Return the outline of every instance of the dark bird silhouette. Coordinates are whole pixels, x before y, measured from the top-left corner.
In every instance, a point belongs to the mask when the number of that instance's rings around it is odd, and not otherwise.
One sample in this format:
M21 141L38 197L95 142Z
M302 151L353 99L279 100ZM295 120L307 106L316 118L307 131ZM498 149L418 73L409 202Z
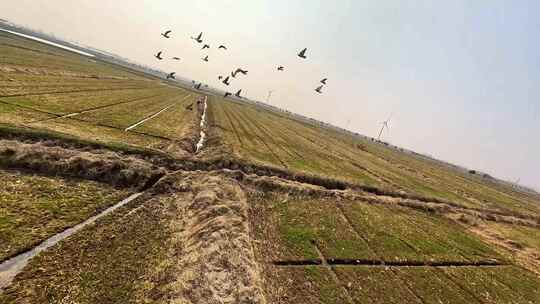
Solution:
M244 75L247 75L248 71L246 70L244 70L240 68L239 68L234 72L236 73L240 73Z
M325 85L327 84L327 78L325 78L320 81L320 82Z
M220 75L219 77L218 75L218 80L224 79L222 78L224 77Z
M192 103L188 105L185 109L191 111L193 110L193 103Z
M167 30L167 31L161 34L162 36L166 38L170 38L170 36L169 36L172 31L171 30Z
M248 71L246 70L244 70L240 68L237 69L233 72L231 72L231 75L234 79L238 73L240 73L244 75L247 75Z
M316 93L317 92L320 94L322 94L322 91L323 85L320 86L315 89Z
M207 48L210 48L210 45L206 44L204 44L202 48L203 50Z
M201 88L202 83L200 83L194 86L194 88L198 90L202 89Z
M208 55L203 58L202 59L203 61L208 62L209 60L208 59Z
M284 67L282 66L280 66L276 69L279 71L284 71Z
M242 89L238 90L238 91L235 95L236 97L241 98L242 98L240 94L241 94Z
M307 48L304 48L303 50L298 53L298 56L301 58L305 59L307 58L306 55Z
M223 45L221 45L217 48L220 49L228 50L227 49L227 47Z
M202 43L203 42L202 37L203 33L202 32L196 37L190 37L199 43Z
M231 94L233 93L228 92L227 91L224 95L224 98L226 98L233 95Z
M158 52L155 56L158 60L162 60L164 58L161 57L162 53L162 51Z
M227 86L230 85L229 80L229 76L227 76L223 81L223 83L227 85Z
M175 79L175 72L172 72L166 76L166 79Z
M181 58L177 57L172 57L173 60L181 60Z

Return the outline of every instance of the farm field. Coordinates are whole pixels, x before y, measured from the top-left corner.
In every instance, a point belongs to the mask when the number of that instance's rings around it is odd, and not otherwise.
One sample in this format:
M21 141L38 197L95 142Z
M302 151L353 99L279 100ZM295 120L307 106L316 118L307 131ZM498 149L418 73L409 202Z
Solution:
M174 86L172 82L0 31L0 210L0 303L459 303L540 303L540 195L514 188L498 180L337 129L304 118L242 100L224 99L211 93ZM35 256L7 282L6 260L32 249L46 238L57 236L96 215L103 216ZM134 199L107 214L101 212L133 195Z
M489 208L527 213L536 216L540 210L537 202L538 198L520 193L509 187L494 184L478 176L469 176L434 161L428 161L417 156L392 149L365 139L347 134L295 118L287 114L245 103L225 100L217 97L210 99L209 123L215 127L215 136L220 139L219 152L228 153L233 157L293 171L346 180L361 184L453 201L468 207L481 208Z
M0 255L0 261L34 246L45 239L70 227L84 220L129 195L128 191L114 188L110 186L90 181L51 177L0 170L0 177L2 184L0 191L0 241L2 245Z
M31 128L46 129L77 136L82 138L107 142L116 142L157 149L164 149L177 155L185 155L184 147L174 142L193 135L188 130L198 123L197 107L187 110L188 102L201 98L198 94L189 92L180 88L167 85L160 81L143 75L64 50L11 35L7 33L0 33L0 123L23 126ZM160 129L160 125L174 117L174 126L172 130ZM142 121L150 117L147 128Z
M540 281L536 274L517 266L480 238L470 234L462 227L446 218L383 203L373 204L357 201L347 201L334 198L320 198L303 195L285 195L277 193L262 195L255 193L251 200L252 204L250 214L257 246L257 252L264 266L263 274L268 298L275 302L292 303L311 303L319 301L323 303L534 303L540 300L540 293L536 287Z

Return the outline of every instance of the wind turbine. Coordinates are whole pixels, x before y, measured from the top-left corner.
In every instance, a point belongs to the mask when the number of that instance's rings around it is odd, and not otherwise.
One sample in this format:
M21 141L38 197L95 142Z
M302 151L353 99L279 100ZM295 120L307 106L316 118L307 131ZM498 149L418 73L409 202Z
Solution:
M388 123L390 122L390 121L393 114L391 114L387 120L382 122L382 126L378 135L378 139L380 142L380 138L385 127L388 131L389 129Z
M266 101L267 105L269 102L269 100L273 92L273 90L269 90L268 95Z

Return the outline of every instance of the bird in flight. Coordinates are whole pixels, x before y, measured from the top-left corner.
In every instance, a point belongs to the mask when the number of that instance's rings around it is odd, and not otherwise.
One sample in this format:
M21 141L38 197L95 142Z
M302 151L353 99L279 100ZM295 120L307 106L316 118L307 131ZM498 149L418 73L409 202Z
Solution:
M172 57L173 60L181 60L181 58L177 57Z
M228 50L227 49L227 47L223 45L221 45L217 48L220 49Z
M280 66L276 69L279 71L284 71L284 67L282 66Z
M234 79L238 73L240 73L244 75L247 75L248 71L246 70L240 69L242 68L238 68L233 72L231 72L231 75Z
M327 78L325 78L323 79L319 82L325 85L327 84L326 81L327 83Z
M235 95L236 97L241 98L241 94L240 96L242 89L238 90L238 91Z
M170 38L170 36L169 36L172 31L171 30L167 30L167 31L161 34L162 36L166 38Z
M227 91L224 95L224 98L228 98L227 97L232 95L232 93L228 92Z
M223 83L227 85L227 87L230 83L229 82L229 76L227 76L223 81Z
M175 75L176 73L175 72L171 72L171 73L167 75L166 79L175 79Z
M203 58L202 59L203 61L208 62L209 60L208 59L208 55Z
M305 59L307 58L306 55L307 48L304 48L303 50L298 53L298 56L301 58Z
M203 50L207 48L210 48L210 45L206 44L204 44L202 48Z
M162 60L164 58L161 57L162 51L158 52L155 56L158 60Z
M202 37L203 33L202 32L196 37L190 37L199 43L202 43L203 42Z
M220 75L219 77L218 75L218 80L224 79L222 78L224 77Z
M316 93L317 92L320 94L322 94L322 91L323 85L320 86L315 89Z

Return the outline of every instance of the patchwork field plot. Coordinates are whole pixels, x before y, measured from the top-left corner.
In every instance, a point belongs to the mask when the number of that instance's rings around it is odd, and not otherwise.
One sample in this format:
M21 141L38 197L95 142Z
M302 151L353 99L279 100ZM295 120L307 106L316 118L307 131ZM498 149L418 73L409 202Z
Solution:
M182 89L165 85L159 80L145 77L141 74L50 46L11 35L3 32L0 36L0 116L0 123L52 130L94 140L125 143L159 149L182 155L186 147L177 145L173 141L199 133L191 130L197 125L199 117L196 105L187 109L189 102L193 103L200 96Z
M110 186L94 182L28 174L0 170L0 179L3 183L0 192L0 243L2 244L0 252L0 261L34 246L45 239L59 232L80 222L101 210L115 203L128 195L128 191L115 189Z
M276 302L293 303L311 303L319 301L323 303L534 303L540 300L540 291L530 287L540 283L540 279L534 274L520 267L506 266L508 262L489 245L448 219L396 206L326 198L318 198L301 195L296 196L275 194L270 196L255 195L252 199L251 219L259 254L266 265L263 271L269 299Z
M455 223L444 218L396 206L387 206L380 204L371 204L360 201L347 201L337 202L331 199L291 199L279 202L279 198L269 198L256 206L264 209L254 212L262 217L253 222L271 223L258 233L267 237L264 242L275 242L273 250L268 253L273 261L282 264L311 263L322 258L321 253L329 263L352 264L421 265L425 264L442 265L455 265L504 263L504 259L485 243L467 232Z

